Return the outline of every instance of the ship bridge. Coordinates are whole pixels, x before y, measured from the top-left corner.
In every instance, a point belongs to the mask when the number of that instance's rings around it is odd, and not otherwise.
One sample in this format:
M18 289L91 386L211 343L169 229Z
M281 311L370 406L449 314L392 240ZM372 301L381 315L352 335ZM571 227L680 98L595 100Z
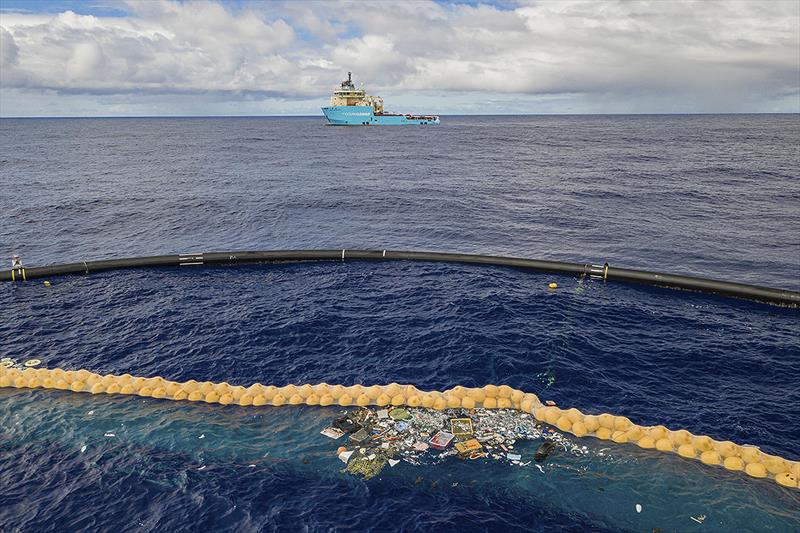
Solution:
M375 96L367 95L365 90L356 88L352 81L352 73L348 71L348 79L342 82L340 88L334 90L331 99L331 106L369 106L373 107L375 113L379 113L383 112L383 99Z

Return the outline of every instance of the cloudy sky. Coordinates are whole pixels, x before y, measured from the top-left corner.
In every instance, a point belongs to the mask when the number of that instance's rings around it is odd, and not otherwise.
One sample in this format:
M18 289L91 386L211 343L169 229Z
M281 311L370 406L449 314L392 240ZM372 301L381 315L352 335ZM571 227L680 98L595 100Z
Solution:
M65 1L1 0L0 5L0 116L216 115L319 114L332 89L351 70L369 92L383 96L390 111L449 114L496 113L800 112L800 4L799 0L609 1L560 0L435 2L426 0L389 2L313 1Z

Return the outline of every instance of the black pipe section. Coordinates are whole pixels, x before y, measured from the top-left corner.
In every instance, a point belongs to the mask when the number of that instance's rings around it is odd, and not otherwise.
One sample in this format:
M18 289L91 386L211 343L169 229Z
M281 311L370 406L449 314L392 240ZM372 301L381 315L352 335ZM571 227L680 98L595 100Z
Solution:
M600 279L621 281L728 296L788 307L800 307L800 292L703 278L612 267L607 264L602 265L584 264L498 256L448 253L379 250L338 250L237 251L154 256L93 261L0 271L0 281L23 281L51 276L87 273L128 268L294 262L309 261L334 261L357 260L379 261L396 260L461 263L510 267L541 272L587 276Z

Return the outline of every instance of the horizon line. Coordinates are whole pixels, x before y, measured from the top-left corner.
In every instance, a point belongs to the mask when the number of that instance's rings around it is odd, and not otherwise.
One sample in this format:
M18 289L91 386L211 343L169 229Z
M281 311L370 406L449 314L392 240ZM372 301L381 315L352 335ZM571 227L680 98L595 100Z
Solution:
M715 115L796 115L800 114L800 110L796 111L750 112L651 112L625 113L490 113L467 113L439 114L440 117L453 117L472 116L479 117L502 116L654 116L677 116L696 115L700 116ZM16 115L6 116L0 115L0 120L17 119L87 119L134 118L318 118L325 119L324 115L310 114L275 114L253 115L232 115L216 114L214 115Z

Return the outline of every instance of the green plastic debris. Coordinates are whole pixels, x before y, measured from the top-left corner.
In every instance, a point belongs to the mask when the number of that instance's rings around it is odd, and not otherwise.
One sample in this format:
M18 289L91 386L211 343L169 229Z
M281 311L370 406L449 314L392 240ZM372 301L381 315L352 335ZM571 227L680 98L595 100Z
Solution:
M555 372L549 370L548 371L540 373L536 376L545 384L545 388L548 388L554 384L556 380Z
M406 409L402 408L395 408L388 413L391 418L395 420L408 420L412 418L412 416Z
M378 475L388 462L388 458L384 454L373 453L369 455L359 454L358 457L352 457L348 463L345 471L351 474L361 476L365 481Z

